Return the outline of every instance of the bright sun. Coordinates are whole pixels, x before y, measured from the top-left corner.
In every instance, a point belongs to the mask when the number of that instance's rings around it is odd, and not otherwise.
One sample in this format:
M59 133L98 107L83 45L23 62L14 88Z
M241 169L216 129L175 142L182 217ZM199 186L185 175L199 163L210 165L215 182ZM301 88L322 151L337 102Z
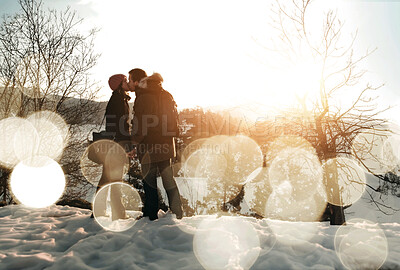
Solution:
M299 101L300 100L304 99L305 105L309 106L313 102L319 97L320 84L321 70L320 66L313 62L309 61L301 61L288 68L277 73L276 80L274 80L274 88L277 89L275 103L281 106L287 106Z

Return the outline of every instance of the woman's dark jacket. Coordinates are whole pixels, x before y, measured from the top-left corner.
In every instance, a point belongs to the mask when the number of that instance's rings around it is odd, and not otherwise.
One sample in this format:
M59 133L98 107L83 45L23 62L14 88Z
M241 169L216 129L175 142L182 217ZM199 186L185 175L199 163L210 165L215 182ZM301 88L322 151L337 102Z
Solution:
M124 90L115 90L112 95L107 105L106 110L105 116L106 120L106 131L114 135L114 140L117 142L130 141L129 122L129 109L128 100L131 98L122 91Z

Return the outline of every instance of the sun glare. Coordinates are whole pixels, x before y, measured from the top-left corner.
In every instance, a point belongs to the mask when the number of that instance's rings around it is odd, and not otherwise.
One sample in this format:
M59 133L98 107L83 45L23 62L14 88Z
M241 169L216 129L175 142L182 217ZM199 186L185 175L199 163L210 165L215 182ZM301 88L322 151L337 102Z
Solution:
M271 82L271 88L274 89L274 103L277 108L290 106L294 104L302 103L310 109L310 105L319 97L321 72L321 67L316 63L309 61L299 61L299 62L289 65L274 72L275 76Z

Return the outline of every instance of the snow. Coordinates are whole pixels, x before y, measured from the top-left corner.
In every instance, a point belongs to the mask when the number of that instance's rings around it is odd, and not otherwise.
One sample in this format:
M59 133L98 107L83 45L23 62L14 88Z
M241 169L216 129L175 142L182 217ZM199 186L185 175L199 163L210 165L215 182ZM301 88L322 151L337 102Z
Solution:
M112 221L110 217L100 217L97 221L90 217L91 211L74 207L53 205L46 208L31 208L21 205L12 205L0 208L0 269L137 269L319 269L400 269L400 210L400 197L364 192L361 199L346 209L347 226L330 226L328 222L293 222L237 216L230 216L226 213L211 216L201 215L177 220L174 214L160 210L158 220L152 222L147 218L135 219L141 213L133 211L130 219ZM205 197L206 183L203 179L192 179L188 181L177 177L178 188L189 201ZM366 174L367 185L378 187L378 179ZM380 204L382 211L378 211L371 198L389 205L390 209ZM243 207L245 213L249 211L248 207Z
M365 222L352 227L331 226L325 222L306 223L277 221L268 219L259 220L247 217L217 216L198 216L177 220L172 213L160 213L160 219L151 222L148 218L139 219L129 230L121 232L106 231L90 217L91 211L65 206L52 206L40 209L31 209L18 204L0 208L0 269L189 269L249 269L307 269L345 269L337 253L338 247L349 248L354 243L364 251L376 252L377 256L384 255L384 263L381 269L400 269L400 226L398 222L383 223ZM367 245L369 241L345 241L351 235L363 233L363 240L366 233L372 233L369 239L375 243L380 239L379 252L372 247ZM361 267L374 265L367 257L362 256L364 263ZM343 254L351 255L359 249L344 249ZM374 224L374 230L363 230L362 225ZM335 240L338 231L343 233ZM376 237L381 233L386 237ZM387 252L381 247L387 247ZM372 256L371 260L378 260Z
M138 211L125 211L128 213L126 213L130 218L122 220L112 220L111 215L104 217L96 217L97 221L102 227L107 229L108 230L116 232L124 231L128 229L134 225L136 221L136 217L142 216L142 212L138 213Z

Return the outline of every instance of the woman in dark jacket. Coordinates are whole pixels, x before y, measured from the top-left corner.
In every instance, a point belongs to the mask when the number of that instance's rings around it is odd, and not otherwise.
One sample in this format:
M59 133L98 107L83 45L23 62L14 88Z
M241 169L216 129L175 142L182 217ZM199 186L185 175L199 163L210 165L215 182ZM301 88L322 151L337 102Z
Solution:
M122 148L109 141L103 141L101 146L108 151L104 151L102 175L98 184L97 190L110 183L122 181L124 168L127 163L128 159L126 154L129 150L130 145L129 126L129 107L128 102L130 98L127 92L130 91L128 85L126 76L122 74L117 74L109 77L109 85L113 93L107 105L105 114L106 124L106 131ZM119 185L111 185L110 198L112 214L112 220L126 218L125 209L121 202L121 191ZM104 191L102 198L97 199L94 206L95 216L104 216L106 213L106 202L108 191Z
M109 86L114 91L107 105L105 114L106 120L106 131L114 136L114 141L119 143L126 142L130 142L129 123L129 108L128 101L131 99L127 92L130 91L128 85L126 76L122 74L117 74L110 77L109 82Z

